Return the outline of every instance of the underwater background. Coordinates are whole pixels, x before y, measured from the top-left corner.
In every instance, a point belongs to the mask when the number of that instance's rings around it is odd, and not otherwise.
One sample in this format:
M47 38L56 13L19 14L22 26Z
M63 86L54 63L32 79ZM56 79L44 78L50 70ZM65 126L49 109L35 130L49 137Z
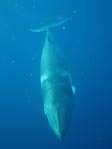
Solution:
M112 149L112 4L111 0L54 0L0 0L0 149L43 149L47 148L52 149L69 149ZM67 16L69 19L65 24L52 30L53 35L55 39L60 46L64 54L72 76L73 83L76 89L76 92L74 100L74 105L71 123L70 127L64 139L60 141L54 134L49 126L46 116L44 115L43 104L40 85L40 60L45 38L45 32L39 33L33 33L29 31L32 28L36 28L65 19Z

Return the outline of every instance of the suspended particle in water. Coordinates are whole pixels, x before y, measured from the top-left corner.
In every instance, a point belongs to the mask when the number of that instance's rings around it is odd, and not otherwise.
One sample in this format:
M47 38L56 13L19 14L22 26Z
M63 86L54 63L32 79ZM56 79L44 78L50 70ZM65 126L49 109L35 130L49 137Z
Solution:
M73 10L73 14L76 14L78 12L75 10Z
M15 63L15 60L11 60L10 63L13 64Z
M67 28L64 26L61 28L64 30Z

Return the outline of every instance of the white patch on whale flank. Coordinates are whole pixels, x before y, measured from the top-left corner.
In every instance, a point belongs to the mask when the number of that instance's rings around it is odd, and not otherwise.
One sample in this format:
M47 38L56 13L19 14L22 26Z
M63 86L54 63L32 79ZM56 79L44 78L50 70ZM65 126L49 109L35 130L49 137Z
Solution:
M42 75L41 78L41 84L46 80L48 79L48 75Z

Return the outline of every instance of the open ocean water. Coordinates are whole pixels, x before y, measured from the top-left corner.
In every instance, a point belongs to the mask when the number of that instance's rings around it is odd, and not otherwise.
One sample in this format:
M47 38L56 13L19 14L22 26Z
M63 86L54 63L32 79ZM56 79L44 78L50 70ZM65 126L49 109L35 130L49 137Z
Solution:
M0 149L44 149L46 148L53 149L112 149L112 4L111 0L43 0L0 0ZM66 23L52 30L53 35L55 39L60 46L64 54L72 76L73 83L76 89L76 93L74 99L74 105L71 123L70 127L64 139L60 141L54 134L49 126L47 119L44 114L40 83L40 60L45 38L45 33L33 33L29 31L32 28L36 28L62 20L67 17L70 19Z

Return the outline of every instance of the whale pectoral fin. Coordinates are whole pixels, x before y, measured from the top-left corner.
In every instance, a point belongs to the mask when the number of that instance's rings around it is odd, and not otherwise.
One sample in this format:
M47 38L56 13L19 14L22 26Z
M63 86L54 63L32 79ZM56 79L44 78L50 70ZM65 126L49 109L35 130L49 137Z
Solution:
M47 113L45 107L44 108L44 113L47 117Z
M75 86L72 86L72 90L75 95Z

